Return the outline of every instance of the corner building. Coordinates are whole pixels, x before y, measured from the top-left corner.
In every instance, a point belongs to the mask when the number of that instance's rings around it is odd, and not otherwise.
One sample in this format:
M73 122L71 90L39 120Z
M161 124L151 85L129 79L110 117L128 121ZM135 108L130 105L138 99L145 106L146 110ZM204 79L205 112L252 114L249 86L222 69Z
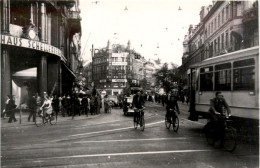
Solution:
M80 40L81 36L80 13L78 8L79 0L40 1L34 0L2 0L0 4L1 12L1 75L1 97L2 109L5 100L5 96L10 94L15 95L15 100L17 105L27 103L28 97L38 92L41 96L45 91L50 95L61 95L71 92L73 83L76 77L75 73L80 63Z

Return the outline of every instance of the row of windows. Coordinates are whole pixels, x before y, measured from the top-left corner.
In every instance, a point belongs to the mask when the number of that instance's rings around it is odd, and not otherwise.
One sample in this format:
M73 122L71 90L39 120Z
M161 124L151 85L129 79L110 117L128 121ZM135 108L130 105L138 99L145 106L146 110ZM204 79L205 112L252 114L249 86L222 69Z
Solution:
M224 50L229 48L230 42L229 42L232 38L230 33L229 35L228 29L227 31L221 34L209 44L206 47L207 55L205 56L210 57L214 56L212 55L217 55L224 51Z
M222 25L230 18L230 5L228 4L227 6L223 8L221 12L210 22L205 30L205 34L207 38L208 37L212 34Z
M200 89L201 91L205 91L222 90L226 91L229 90L254 90L255 88L255 63L254 59L249 59L245 60L237 61L233 62L233 69L231 65L231 63L227 63L218 65L215 66L215 71L213 67L214 66L210 66L205 68L201 68L200 71ZM232 80L233 78L233 82L232 84Z

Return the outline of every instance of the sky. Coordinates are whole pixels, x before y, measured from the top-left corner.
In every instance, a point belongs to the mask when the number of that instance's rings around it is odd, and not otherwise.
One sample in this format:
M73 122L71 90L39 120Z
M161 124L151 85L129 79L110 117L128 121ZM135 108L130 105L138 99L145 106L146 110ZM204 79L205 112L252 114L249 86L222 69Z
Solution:
M132 49L139 53L147 59L161 59L163 63L168 62L172 62L180 66L183 53L183 44L184 36L187 34L189 25L191 24L195 25L199 23L200 19L199 13L202 6L207 6L213 2L210 0L96 0L80 0L82 34L81 41L81 53L84 61L85 60L91 61L91 48L93 43L94 48L102 48L107 46L107 42L109 39L112 44L120 44L127 45L128 40L130 40Z

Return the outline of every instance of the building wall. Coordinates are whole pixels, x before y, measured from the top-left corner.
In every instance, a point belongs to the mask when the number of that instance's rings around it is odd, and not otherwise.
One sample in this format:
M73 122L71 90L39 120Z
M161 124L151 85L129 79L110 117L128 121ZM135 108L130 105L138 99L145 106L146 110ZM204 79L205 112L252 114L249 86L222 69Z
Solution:
M42 95L44 91L50 95L55 94L59 95L72 89L64 86L64 83L72 83L75 77L74 71L78 68L71 69L72 65L79 61L79 56L80 44L73 44L79 47L72 52L70 45L75 34L79 33L79 41L81 32L80 19L72 19L70 13L68 12L78 0L74 0L73 3L57 1L44 1L40 2L35 0L24 1L14 0L3 0L0 7L2 12L1 23L1 60L2 64L1 73L7 74L1 78L1 102L5 101L5 96L12 93L12 81L14 81L17 87L31 87L28 91L27 95L32 95L36 92ZM24 74L15 80L12 74L31 68L37 68L37 75L35 79L31 76L27 76ZM26 95L24 92L19 95Z
M208 7L202 7L201 13L201 18L200 22L197 26L189 28L189 33L185 37L185 39L183 43L184 51L182 59L182 66L179 68L182 79L187 85L187 80L189 72L188 69L192 64L203 61L203 60L230 52L236 51L241 49L255 46L259 45L258 34L258 14L257 1L218 1Z

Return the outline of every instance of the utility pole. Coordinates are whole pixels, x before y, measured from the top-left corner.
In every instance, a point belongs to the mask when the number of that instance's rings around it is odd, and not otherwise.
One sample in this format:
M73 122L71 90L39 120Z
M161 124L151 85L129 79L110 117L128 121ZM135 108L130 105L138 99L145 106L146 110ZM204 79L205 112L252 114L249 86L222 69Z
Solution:
M94 76L93 72L94 58L94 45L92 44L91 54L92 60L92 82L94 82Z

